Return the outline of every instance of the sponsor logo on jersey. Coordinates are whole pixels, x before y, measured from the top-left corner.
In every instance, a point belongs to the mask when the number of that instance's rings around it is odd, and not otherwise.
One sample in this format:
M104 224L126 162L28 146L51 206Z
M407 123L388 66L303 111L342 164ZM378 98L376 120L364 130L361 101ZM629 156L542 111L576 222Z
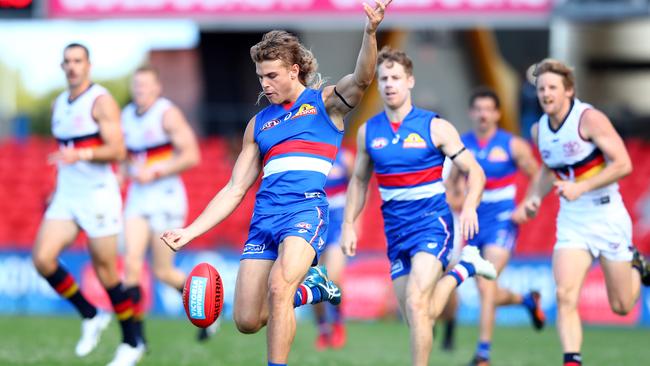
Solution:
M320 237L319 240L318 244L318 248L319 250L323 248L321 247L323 247L325 243L322 237Z
M207 283L207 278L198 276L192 276L190 285L189 302L190 317L194 319L205 319L204 306L205 294Z
M280 124L282 122L278 119L274 119L263 124L263 125L260 130L260 131L264 131L274 127Z
M305 198L309 199L310 198L320 198L321 196L321 192L305 192Z
M497 146L493 148L492 148L489 153L487 157L487 160L491 162L507 162L509 159L508 153L501 147Z
M388 141L386 138L382 137L378 137L378 138L373 139L371 143L371 148L374 149L381 149L387 146L388 145Z
M577 141L570 141L562 145L565 157L571 157L579 154L583 151L580 145Z
M410 133L404 140L403 144L403 148L426 148L426 142L419 134L415 133Z
M313 106L309 104L302 104L299 109L297 113L290 119L294 119L308 115L316 115L317 113L317 109Z
M307 229L311 229L312 227L312 225L308 223L304 222L301 222L295 225L295 226L300 228Z
M247 243L244 247L243 253L244 255L249 254L262 254L265 248L265 244L258 244Z

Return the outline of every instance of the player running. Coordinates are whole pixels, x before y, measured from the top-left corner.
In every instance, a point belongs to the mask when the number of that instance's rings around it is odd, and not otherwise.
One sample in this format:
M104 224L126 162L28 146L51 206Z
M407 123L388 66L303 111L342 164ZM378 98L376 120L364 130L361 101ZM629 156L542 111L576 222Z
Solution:
M650 267L632 245L632 223L619 192L617 181L632 172L632 164L624 144L608 118L601 112L575 97L575 79L572 69L557 60L545 59L538 64L535 73L538 100L545 113L537 124L532 127L531 133L538 146L543 162L542 167L527 194L526 209L529 216L536 216L542 198L555 187L560 197L560 208L557 218L557 231L552 264L556 285L557 307L557 327L564 354L564 366L581 366L582 327L577 307L580 291L586 275L595 259L599 260L605 279L610 307L616 314L625 315L631 310L639 297L641 284L650 285Z
M509 260L515 246L518 228L516 224L525 221L526 216L523 204L517 207L514 200L516 192L515 177L518 170L522 171L531 180L539 169L527 141L498 128L500 117L500 101L493 89L481 88L474 91L469 100L469 114L474 126L474 130L464 134L461 138L465 146L470 150L485 173L487 178L484 191L477 212L481 230L479 234L468 241L468 245L477 246L483 257L495 265L498 275L502 272ZM533 291L523 296L498 286L497 282L476 278L481 300L481 310L479 334L475 355L469 365L486 366L490 365L490 354L496 307L517 304L523 305L530 313L534 328L539 330L544 326L545 316L540 305L540 293ZM452 179L457 186L454 192L464 192L464 181L456 169L452 174Z
M343 118L358 103L373 79L377 53L376 30L390 1L377 0L374 8L363 4L367 19L360 52L354 72L342 78L336 85L318 89L317 63L311 52L302 45L296 37L284 31L272 31L264 35L263 40L251 48L251 55L264 94L271 104L253 117L249 122L244 135L243 148L235 164L230 182L217 194L198 218L186 228L165 232L161 238L173 249L177 250L222 221L236 208L262 171L262 181L256 197L256 203L247 241L242 254L235 292L234 319L239 330L244 333L255 333L267 324L268 365L286 365L296 328L294 307L324 301L336 304L340 302L340 291L320 267L309 268L317 263L326 240L329 218L324 185L342 139L344 126Z
M184 185L179 174L198 164L200 159L200 154L195 135L180 109L167 99L161 97L162 87L157 71L148 65L136 69L131 82L131 92L133 101L124 108L122 114L122 124L129 157L126 166L127 174L131 181L127 195L125 207L125 231L126 249L125 262L126 266L125 285L135 307L134 320L138 337L145 343L143 327L144 312L141 289L141 274L147 250L151 245L153 274L164 283L182 292L186 276L183 272L174 267L174 252L160 242L159 236L166 230L181 226L185 223L187 212L187 199ZM199 334L201 339L205 339L209 333L202 327Z
M476 247L466 246L463 250L460 261L447 275L443 275L449 260L453 243L453 218L446 201L442 175L443 163L447 155L468 177L468 193L459 217L462 235L467 239L479 233L476 212L485 179L483 172L470 153L466 151L455 128L435 113L412 106L411 91L415 83L412 62L404 52L385 48L378 54L377 73L379 91L384 103L384 111L360 126L357 137L357 154L353 175L349 184L344 218L342 248L347 255L355 255L357 242L354 224L364 205L368 184L372 171L376 172L383 204L382 211L388 245L388 257L391 263L391 276L400 307L409 325L413 365L427 365L432 347L432 327L454 289L467 278L478 274L493 279L496 275L493 265L481 258Z
M97 346L102 332L110 322L110 315L99 310L82 294L76 281L58 260L60 253L75 240L80 230L84 230L89 238L88 248L98 279L107 292L122 330L122 340L110 365L134 365L141 357L144 348L138 346L134 329L132 302L123 287L117 271L117 237L122 228L121 206L122 202L116 177L111 168L112 163L124 158L126 151L123 142L118 105L106 89L90 80L90 62L88 49L81 44L73 43L65 47L61 66L66 76L68 87L54 102L52 116L52 132L59 144L59 151L50 156L50 162L57 164L57 177L56 190L44 216L32 254L33 261L37 270L57 292L74 306L82 317L81 337L75 348L76 356L85 357Z

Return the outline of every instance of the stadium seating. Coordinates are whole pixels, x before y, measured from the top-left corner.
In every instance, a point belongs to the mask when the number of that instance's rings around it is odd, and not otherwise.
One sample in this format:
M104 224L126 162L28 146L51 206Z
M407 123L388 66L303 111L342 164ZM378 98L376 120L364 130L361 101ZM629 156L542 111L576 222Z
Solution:
M0 248L31 248L49 196L54 188L55 168L47 164L47 155L57 148L52 138L31 137L23 141L5 140L0 143L0 242ZM209 137L201 140L200 145L202 156L201 165L183 174L189 198L189 220L197 217L210 200L228 181L239 147L231 144L225 138ZM631 139L625 142L634 164L634 172L620 182L622 194L635 224L634 238L637 246L645 253L650 252L650 160L644 158L650 154L650 142ZM191 248L229 247L238 251L246 239L258 182L246 196L241 206L221 225L195 240ZM516 252L520 255L547 255L551 252L555 234L555 214L558 208L558 197L552 193L545 200L538 219L523 225ZM379 209L381 202L373 177L366 209L360 223L360 239L359 250L385 251L385 240L382 230L377 229L382 223ZM521 175L517 179L518 186L524 187L527 179ZM84 245L85 240L83 236L74 244L77 248ZM519 197L525 193L520 188Z

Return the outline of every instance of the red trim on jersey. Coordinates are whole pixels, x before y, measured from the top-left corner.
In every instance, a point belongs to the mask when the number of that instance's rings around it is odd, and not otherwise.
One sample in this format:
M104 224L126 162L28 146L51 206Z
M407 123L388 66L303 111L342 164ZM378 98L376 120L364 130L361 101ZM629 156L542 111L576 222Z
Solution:
M436 166L422 170L413 172L381 174L376 174L380 186L396 187L407 186L436 181L442 178L442 165Z
M588 171L592 168L605 163L605 159L602 153L598 154L593 159L583 165L580 166L576 168L574 168L574 175L576 178Z
M285 110L289 110L294 106L295 102L286 102L281 104L283 109Z
M100 146L103 144L101 137L97 136L93 136L86 139L83 139L77 140L73 142L74 148L88 148Z
M487 179L485 185L484 189L493 189L502 188L510 185L515 184L516 173L514 173L504 177L498 178L493 178Z
M403 121L391 121L390 123L390 127L391 127L394 133L396 133L400 126L401 126L402 122Z
M335 160L338 148L334 145L318 142L302 140L290 140L274 146L267 152L264 158L263 165L266 165L269 159L275 156L288 153L304 153L316 155L330 159Z
M335 186L333 187L325 188L325 192L327 196L333 196L340 193L345 192L347 188L346 184L342 184L342 185Z

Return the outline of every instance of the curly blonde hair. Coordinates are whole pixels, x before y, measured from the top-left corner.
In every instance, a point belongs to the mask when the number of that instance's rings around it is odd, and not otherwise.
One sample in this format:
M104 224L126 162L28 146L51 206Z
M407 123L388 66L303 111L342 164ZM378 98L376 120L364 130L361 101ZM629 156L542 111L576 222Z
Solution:
M265 34L260 42L251 47L250 51L251 59L256 63L267 61L280 60L289 66L297 64L300 70L298 77L299 81L305 86L318 89L322 86L323 82L321 75L317 73L318 65L317 61L312 52L299 42L298 37L284 30L273 30Z

